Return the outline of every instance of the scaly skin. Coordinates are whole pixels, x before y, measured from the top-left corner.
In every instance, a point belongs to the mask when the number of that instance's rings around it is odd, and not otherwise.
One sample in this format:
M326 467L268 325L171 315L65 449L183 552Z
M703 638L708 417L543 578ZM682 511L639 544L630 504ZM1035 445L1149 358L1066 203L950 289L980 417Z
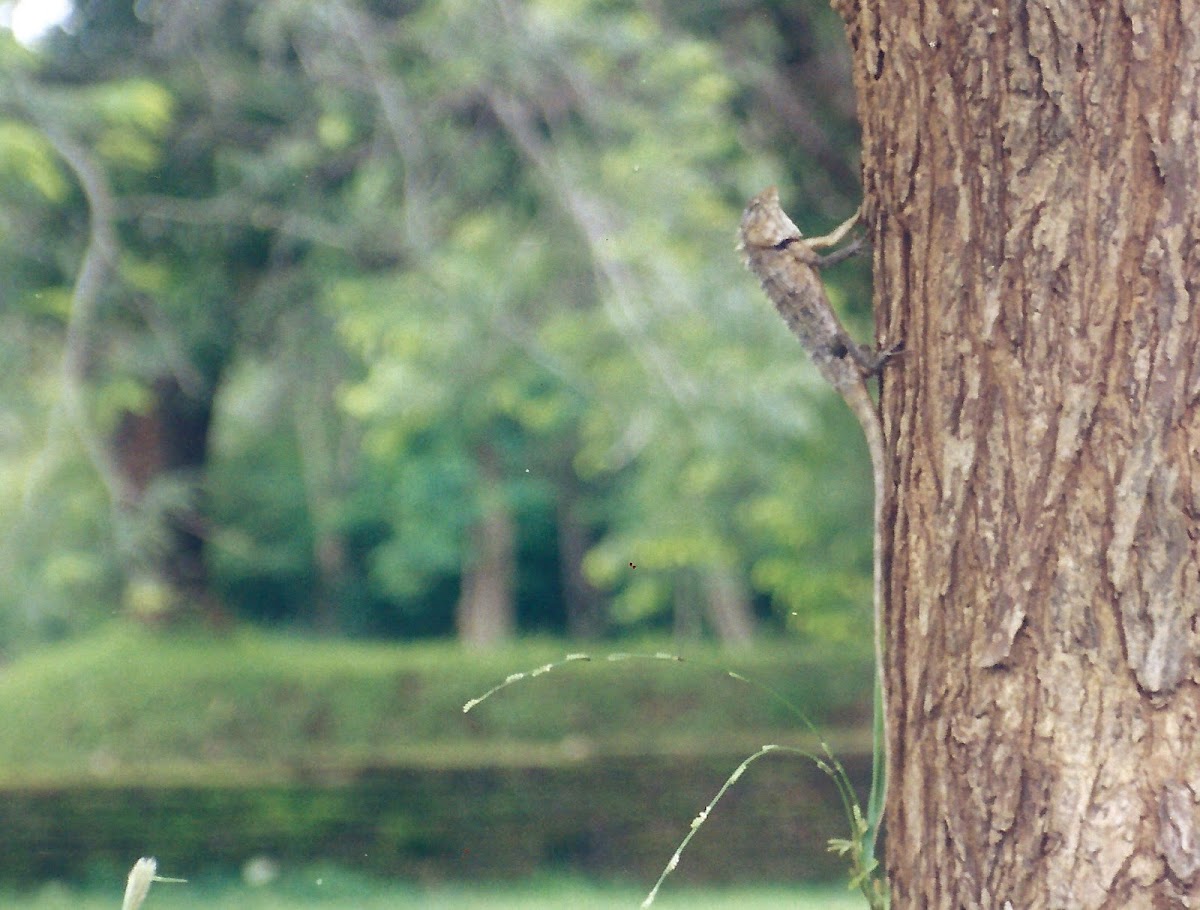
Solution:
M781 208L776 187L770 187L751 199L741 218L739 247L749 268L823 376L836 389L857 418L866 439L872 465L874 489L873 550L874 645L877 680L876 730L876 761L870 808L871 812L868 850L872 853L886 798L888 770L885 766L890 742L884 676L882 547L881 542L886 473L885 448L880 415L866 383L898 349L878 354L860 347L847 334L830 304L818 269L838 257L837 253L823 259L815 250L836 245L859 221L860 212L826 237L806 239Z

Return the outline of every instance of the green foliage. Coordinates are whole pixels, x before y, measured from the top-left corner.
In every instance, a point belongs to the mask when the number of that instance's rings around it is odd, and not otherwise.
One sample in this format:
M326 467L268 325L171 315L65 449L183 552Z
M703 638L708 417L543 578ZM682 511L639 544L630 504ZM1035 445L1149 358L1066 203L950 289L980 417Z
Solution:
M15 183L25 183L32 187L48 202L61 203L65 200L68 190L68 184L54 157L49 144L44 135L26 124L16 121L0 122L0 182L10 187Z
M111 163L116 171L129 170L145 173L153 171L161 164L163 156L161 141L165 137L173 119L174 103L170 92L161 84L146 78L101 83L79 94L78 103L95 117L95 148L102 160Z
M860 445L736 260L731 239L743 199L790 170L829 217L845 213L852 128L835 125L811 148L778 140L780 76L802 68L811 82L827 79L831 14L806 5L766 4L760 12L683 3L666 10L607 0L513 4L432 0L390 8L276 0L138 12L116 1L89 5L38 57L6 46L0 65L21 90L0 95L0 294L18 305L0 314L12 339L36 336L36 359L1 380L21 428L0 440L0 503L21 504L33 533L5 538L1 558L21 581L7 596L25 620L0 629L0 644L18 648L31 630L83 628L121 601L121 589L169 549L172 516L197 512L213 590L241 616L328 631L448 632L450 604L472 559L472 528L502 498L517 521L519 614L528 628L562 629L564 576L577 569L560 541L565 503L582 524L585 572L617 629L663 627L708 596L714 575L727 580L757 617L831 643L860 638L869 590L867 479ZM165 378L214 416L195 462L161 477L129 509L112 443L126 417L153 414ZM111 229L116 248L89 304L75 282L97 226ZM78 409L63 365L70 355L86 365ZM20 362L19 340L1 341L0 359Z

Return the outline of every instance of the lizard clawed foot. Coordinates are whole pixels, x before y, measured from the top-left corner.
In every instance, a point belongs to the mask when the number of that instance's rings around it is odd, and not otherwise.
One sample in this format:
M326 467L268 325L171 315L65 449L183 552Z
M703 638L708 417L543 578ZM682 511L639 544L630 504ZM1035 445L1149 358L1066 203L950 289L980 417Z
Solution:
M885 348L881 348L874 353L873 357L874 361L870 369L871 375L878 375L886 365L895 358L900 356L905 353L904 346L904 342L901 340Z

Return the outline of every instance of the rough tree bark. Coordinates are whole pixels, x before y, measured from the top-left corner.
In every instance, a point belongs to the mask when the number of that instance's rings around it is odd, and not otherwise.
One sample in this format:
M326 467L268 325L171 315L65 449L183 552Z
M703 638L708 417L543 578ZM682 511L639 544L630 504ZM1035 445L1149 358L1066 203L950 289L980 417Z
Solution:
M875 248L877 330L881 338L904 341L907 353L886 378L882 407L894 466L885 549L889 564L886 621L893 780L887 814L887 858L895 908L1114 908L1194 906L1200 901L1200 690L1197 686L1197 611L1200 601L1200 203L1200 6L1195 0L1028 0L834 0L850 35L862 123L865 196Z

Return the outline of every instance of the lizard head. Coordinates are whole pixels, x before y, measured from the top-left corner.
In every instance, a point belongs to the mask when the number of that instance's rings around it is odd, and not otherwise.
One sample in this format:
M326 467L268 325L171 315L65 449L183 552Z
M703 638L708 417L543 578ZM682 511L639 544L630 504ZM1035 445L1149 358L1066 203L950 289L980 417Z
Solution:
M742 215L739 231L739 250L748 251L752 248L773 248L785 241L800 239L802 235L798 228L782 210L780 206L778 191L774 185L765 189L750 200Z

